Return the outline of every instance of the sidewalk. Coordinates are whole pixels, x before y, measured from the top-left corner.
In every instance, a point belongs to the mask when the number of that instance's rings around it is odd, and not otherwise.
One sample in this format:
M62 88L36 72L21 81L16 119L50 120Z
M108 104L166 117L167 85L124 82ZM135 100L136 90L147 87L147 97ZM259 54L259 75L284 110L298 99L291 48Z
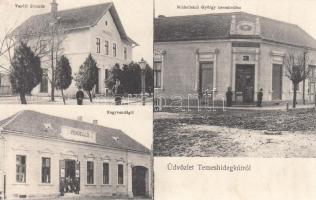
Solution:
M34 96L26 96L27 104L51 104L62 105L64 104L62 98L63 97L55 97L55 101L54 102L50 101L50 97ZM92 102L87 98L86 97L83 101L83 105L94 105L94 104L98 105L102 104L109 105L115 105L113 97L94 97ZM0 97L0 104L20 104L20 98L17 96L2 96L4 97ZM133 97L134 98L123 97L122 100L122 105L142 105L142 103L141 98ZM76 99L72 98L67 98L66 101L66 105L75 105L77 104ZM146 105L152 105L152 97L146 97Z

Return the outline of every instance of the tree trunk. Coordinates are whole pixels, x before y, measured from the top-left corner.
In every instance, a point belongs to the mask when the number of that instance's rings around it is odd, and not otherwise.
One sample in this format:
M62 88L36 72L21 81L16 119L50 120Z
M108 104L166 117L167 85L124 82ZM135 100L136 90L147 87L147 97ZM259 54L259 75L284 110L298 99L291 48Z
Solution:
M62 96L64 105L66 105L65 97L64 96L63 89L61 89Z
M20 94L21 105L22 104L27 104L26 97L25 98L25 93L23 92L18 93Z
M87 91L89 98L90 102L92 102L92 98L91 91Z
M51 101L55 102L53 101L55 101L54 95L55 89L55 79L54 75L52 75L51 88Z
M297 89L297 84L294 84L294 88L293 101L293 108L296 108L296 103Z

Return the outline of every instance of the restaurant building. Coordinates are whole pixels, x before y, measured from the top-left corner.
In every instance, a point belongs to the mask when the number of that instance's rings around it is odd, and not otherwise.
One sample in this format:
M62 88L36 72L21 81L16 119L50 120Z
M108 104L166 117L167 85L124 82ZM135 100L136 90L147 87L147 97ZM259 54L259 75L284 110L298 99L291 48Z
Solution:
M257 93L262 89L264 102L280 103L286 101L290 101L293 97L293 84L286 75L286 70L284 62L284 58L290 53L297 55L305 53L309 59L305 64L312 68L311 77L299 84L297 98L300 102L304 95L307 102L314 102L316 69L316 40L297 25L243 12L233 12L231 13L223 13L169 17L161 16L155 19L154 54L155 96L166 98L181 97L186 100L189 95L193 96L207 93L224 97L228 87L232 87L233 95L233 101L237 104L251 104L257 101Z
M119 198L152 197L152 166L151 151L119 130L109 128L98 125L96 120L91 123L84 122L80 116L77 120L62 118L28 110L24 110L0 122L0 199L20 199L24 198L31 199L51 199L59 196L98 197L104 197L108 196Z

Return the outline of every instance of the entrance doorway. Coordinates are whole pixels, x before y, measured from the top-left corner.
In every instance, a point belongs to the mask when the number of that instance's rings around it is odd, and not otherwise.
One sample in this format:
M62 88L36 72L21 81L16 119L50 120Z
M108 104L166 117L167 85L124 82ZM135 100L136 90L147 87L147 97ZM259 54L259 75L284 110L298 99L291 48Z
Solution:
M199 74L199 90L198 90L200 95L205 93L206 90L208 90L208 94L209 92L210 94L213 89L213 62L202 62L200 63Z
M254 102L254 69L254 65L241 65L237 64L236 67L235 87L236 97L236 102L241 103L249 104Z
M132 168L132 187L133 195L136 196L141 196L145 197L149 196L149 182L148 177L149 179L148 169L142 166L136 166Z
M281 100L282 98L282 65L278 64L273 64L272 77L272 100Z
M65 160L60 160L60 189L61 195L64 195L66 193L72 193L79 194L80 188L80 162L75 160L67 159Z

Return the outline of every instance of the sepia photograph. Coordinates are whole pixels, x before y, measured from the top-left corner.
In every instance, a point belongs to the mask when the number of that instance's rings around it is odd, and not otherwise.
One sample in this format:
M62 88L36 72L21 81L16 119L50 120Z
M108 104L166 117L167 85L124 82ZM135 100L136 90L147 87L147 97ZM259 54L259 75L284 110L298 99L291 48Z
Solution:
M113 1L99 0L86 1L44 0L15 1L3 0L0 3L0 10L2 14L0 33L0 104L73 104L144 105L152 106L153 82L152 57L153 31L153 5L152 1L138 0L134 1L132 5L126 0L117 0Z
M153 192L153 160L151 151L152 141L152 112L147 109L138 109L134 107L130 114L119 114L114 115L111 110L106 110L101 106L98 113L92 111L91 106L83 107L74 106L30 106L26 109L25 107L11 105L6 107L1 105L0 110L8 110L0 113L0 199L71 199L83 199L87 200L104 199L151 199ZM123 110L116 110L117 113L123 112ZM123 128L122 124L130 124Z
M155 2L154 43L154 156L161 156L246 157L276 157L280 158L295 157L315 157L316 99L315 87L316 73L316 30L314 9L316 5L311 1L298 2L286 1L263 3L256 1L247 2L221 1L172 1L160 0Z

